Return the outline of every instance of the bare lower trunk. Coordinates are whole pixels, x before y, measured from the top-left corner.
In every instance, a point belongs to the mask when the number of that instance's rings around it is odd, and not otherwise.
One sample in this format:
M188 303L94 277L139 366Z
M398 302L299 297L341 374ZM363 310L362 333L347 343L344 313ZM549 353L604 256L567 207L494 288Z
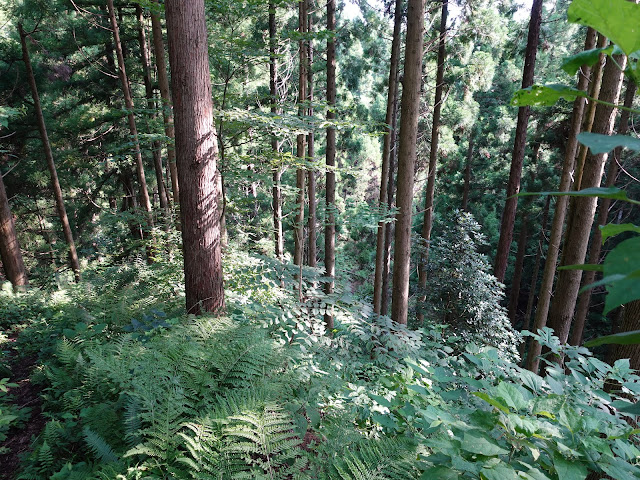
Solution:
M520 189L520 182L526 145L526 136L530 112L530 108L527 106L519 108L509 180L507 185L505 206L503 211L500 230L500 236L496 254L494 274L499 281L503 282L507 266L512 239L517 207L517 200L514 196L518 194ZM542 0L534 0L532 5L522 82L522 88L527 88L533 84L536 58L540 30L542 7Z
M546 326L548 312L552 293L553 283L568 201L568 197L561 196L557 198L551 230L548 242L548 248L536 310L533 333ZM577 136L580 130L585 102L584 98L578 97L574 102L569 133L567 141L560 183L558 190L566 193L571 187L572 178L575 162L575 157L578 143ZM529 344L526 366L532 372L537 373L539 366L539 356L541 352L541 345L532 339ZM583 65L578 78L577 89L584 90L588 87L590 68ZM594 49L596 41L596 33L593 29L589 28L586 35L585 44L585 50Z
M508 311L508 316L513 326L516 326L517 313L517 309L519 302L521 281L526 251L526 246L528 238L528 219L526 213L522 220L518 242L518 248L516 256L516 262L514 268L514 273L511 284L511 290L509 298Z
M597 225L593 232L588 259L588 263L592 264L596 264L600 263L600 256L602 248L602 235L599 227L604 226L607 222L608 215L611 204L611 199L603 198L600 203L597 221ZM584 292L580 295L570 339L570 344L579 346L582 342L583 333L589 308L591 296L591 289ZM618 162L620 158L621 151L621 147L617 147L614 151L612 160L610 162L607 174L606 187L613 187L619 171ZM628 124L630 113L628 110L623 110L621 114L618 130L618 135L625 135L628 130ZM627 88L624 104L626 108L631 108L637 87L634 82L630 82ZM595 280L595 271L585 271L583 274L582 287L592 284Z
M444 70L446 58L446 26L448 10L448 0L442 0L442 7L436 80L436 85L432 126L428 176L423 223L421 234L423 246L418 265L418 277L419 306L417 312L417 319L420 324L425 320L420 306L426 300L427 266L432 226L433 221L435 184L437 173L437 165L440 121L442 104L442 97L444 86Z
M175 119L175 132L180 190L180 206L184 260L186 308L189 313L219 312L224 308L224 298L221 247L221 205L221 179L217 170L218 148L213 117L212 88L211 88L204 0L184 2L177 0L167 0L165 2Z
M297 211L294 230L295 231L294 248L294 264L302 267L303 262L304 242L304 215L305 193L305 179L306 173L304 168L299 167L296 174L297 204ZM299 31L301 38L299 41L299 76L298 115L302 120L306 113L303 104L306 100L307 71L306 45L303 37L306 32L307 22L307 0L302 0L299 4ZM300 133L297 137L297 142L296 155L300 161L304 161L305 155L305 139L306 135ZM302 279L300 274L299 279L299 291L301 288ZM301 290L298 295L301 296Z
M563 247L562 265L574 265L584 263L589 236L592 225L597 204L597 197L574 197L575 208ZM582 274L582 270L563 270L559 272L557 286L549 314L549 324L562 343L566 343L575 307ZM612 59L608 59L604 68L602 85L600 93L600 100L614 104L618 102L623 76L622 72ZM582 177L581 188L600 187L604 167L608 154L598 154L588 156L584 166ZM601 103L597 107L592 132L607 135L612 134L615 112L613 107ZM625 58L615 57L619 64L624 68L626 62Z
M464 182L462 204L461 208L465 211L469 211L468 206L468 202L470 190L471 174L471 169L473 157L474 141L474 136L473 127L472 127L469 134L468 147L465 166L464 178Z
M19 243L17 236L14 222L1 173L0 174L0 256L7 279L12 283L14 290L18 291L24 289L28 284L28 279Z
M310 267L316 267L317 263L316 236L316 182L315 171L309 168L308 175L308 193L309 207L308 230L308 253L307 262ZM313 99L313 71L312 67L313 61L313 53L312 40L309 38L307 48L307 60L308 64L307 73L307 79L308 87L307 98L309 103L308 112L309 117L313 115L313 109L312 105ZM314 134L312 130L307 134L308 150L308 161L313 162L315 155ZM308 13L307 31L312 33L312 15Z
M394 130L391 126L394 121L394 116L397 92L397 85L402 17L402 0L396 0L395 9L393 37L392 42L385 122L388 126L383 142L380 189L379 206L383 209L388 209L388 191L389 179L391 175L390 170L391 146L393 142ZM374 284L374 314L386 314L386 310L382 312L383 297L386 293L383 288L386 253L386 239L390 224L386 222L379 222L377 229L376 254Z
M283 260L284 248L282 221L282 205L281 176L282 170L278 160L280 145L277 137L274 134L271 139L271 144L275 165L272 172L273 181L272 192L273 223L274 227L274 251L275 255L279 260ZM276 49L277 44L276 33L276 7L274 3L270 1L269 8L269 37L270 59L270 98L271 112L274 116L278 113L277 98L277 79L278 75Z
M23 59L25 64L28 80L32 94L36 119L51 179L51 183L54 194L57 212L61 222L65 239L69 249L69 261L76 282L80 281L80 266L74 240L66 210L63 197L51 148L35 79L26 42L27 35L22 26L22 24L18 24L18 27L22 50Z
M151 13L152 29L155 59L156 66L161 97L163 104L163 115L165 135L168 139L167 148L167 161L169 168L174 202L179 203L179 193L178 176L176 164L175 148L173 144L175 134L174 129L171 97L165 57L164 46L161 22L158 12L160 8L158 0L152 0L153 6Z
M611 365L618 359L630 358L630 367L635 370L640 369L640 345L636 344L630 345L613 345L610 360ZM619 329L619 332L628 332L640 329L640 300L636 300L626 305L625 304L622 319L622 324Z
M401 118L399 146L396 203L398 210L396 217L392 301L392 319L401 324L406 324L408 315L411 238L412 208L414 178L414 170L417 152L416 148L422 74L422 65L424 30L424 14L425 4L424 0L409 0L407 14L407 27L403 89L401 105Z

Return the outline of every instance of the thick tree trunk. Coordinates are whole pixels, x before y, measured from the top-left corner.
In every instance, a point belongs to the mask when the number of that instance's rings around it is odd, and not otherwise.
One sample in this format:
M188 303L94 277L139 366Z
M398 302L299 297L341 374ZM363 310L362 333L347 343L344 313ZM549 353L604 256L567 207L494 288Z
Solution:
M592 264L596 264L600 263L600 256L602 248L602 235L599 227L606 224L611 203L611 199L603 198L600 202L597 220L597 225L593 232L589 252L588 263ZM591 294L591 288L580 295L571 334L570 341L570 345L580 345L582 342L583 333L590 304ZM618 162L620 158L621 151L621 147L617 147L614 151L612 160L610 162L607 174L606 187L613 187L617 178L619 169ZM622 110L617 133L624 136L627 133L630 114L629 110ZM631 109L637 88L635 82L630 82L627 88L624 104L624 106ZM584 271L582 281L582 287L592 284L595 280L595 271Z
M335 267L335 189L336 185L335 180L336 132L331 123L335 119L336 93L336 52L335 37L331 34L327 40L327 107L327 119L330 125L326 128L326 199L325 242L325 276L329 279L324 285L325 294L330 295L334 292ZM327 0L327 31L335 34L336 26L335 11L336 7L336 0ZM334 326L334 322L332 312L327 312L324 317L327 330L331 332Z
M156 105L153 90L149 51L147 45L143 11L141 5L136 5L136 12L138 23L138 37L140 48L141 61L143 72L143 79L145 87L145 92L147 100L147 107L150 112L155 112L151 114L151 119L155 119L156 115L155 110ZM168 200L163 177L162 155L161 150L161 143L157 140L152 142L152 153L157 185L160 208L165 211L168 207ZM150 132L149 125L147 126Z
M590 231L594 220L594 216L597 204L597 197L574 197L575 208L563 246L562 266L573 265L584 263ZM556 290L549 314L549 323L562 343L566 343L575 307L582 274L582 270L563 270L559 272ZM612 59L608 59L605 66L599 99L614 104L618 102L623 77L623 73ZM608 154L588 155L582 175L581 188L599 187ZM615 109L611 106L601 103L597 105L592 132L611 136L615 115ZM627 58L615 57L619 64L624 68Z
M612 350L609 363L613 364L618 359L630 358L630 367L637 370L640 369L640 345L636 344L630 345L612 345ZM640 329L640 300L636 300L626 305L625 304L622 319L622 324L619 329L619 332L628 332Z
M186 308L189 313L217 312L224 308L224 296L221 251L220 198L221 185L217 166L218 148L214 124L204 0L165 0L169 54L174 105L176 146L180 191L180 203L185 276Z
M317 263L316 235L316 225L317 221L316 208L316 180L314 168L308 170L308 180L309 213L308 224L308 255L307 262L310 267L316 267ZM309 37L307 47L307 99L309 103L308 112L309 117L313 115L313 71L312 67L313 59L313 48L311 39ZM308 161L313 162L315 155L314 134L312 130L307 134L308 150ZM312 16L309 12L307 22L307 32L312 32L313 27L312 20Z
M514 268L514 274L512 279L508 307L508 317L510 320L512 325L515 326L517 317L517 309L519 302L520 290L528 237L528 216L525 214L522 219L518 241L518 247L516 257L516 262Z
M391 147L394 133L391 126L394 121L394 112L396 103L398 71L402 17L402 0L396 0L394 18L394 27L392 41L385 122L388 127L383 142L379 205L381 209L385 210L389 209L388 196L388 190L390 174ZM375 314L386 314L386 310L382 312L383 297L387 293L383 291L386 254L386 240L389 224L382 221L378 223L377 232L374 286L374 298L373 302Z
M396 203L398 210L396 217L392 299L392 319L401 324L407 324L408 313L412 212L414 177L414 170L417 152L416 148L422 74L422 65L424 30L424 16L425 4L424 0L409 0L407 14L407 30L405 54L403 89L401 105L401 123L400 127Z
M423 246L418 265L418 279L419 305L416 318L420 324L425 320L420 305L426 300L427 266L431 233L433 221L435 185L437 173L438 146L441 111L443 101L442 96L444 88L444 71L446 59L446 28L448 9L448 0L442 0L441 21L439 39L439 44L437 64L436 83L432 124L428 177L425 201L425 207L421 234Z
M128 112L128 120L130 133L134 144L134 152L136 172L139 183L140 194L144 209L146 213L147 226L148 230L153 228L153 221L152 210L146 180L142 156L134 114L134 106L129 86L124 60L122 45L120 39L118 26L115 14L113 0L107 0L107 3L118 63L118 71L121 83L126 108Z
M468 212L468 203L470 190L471 176L471 170L473 158L474 140L474 132L472 127L469 133L468 147L465 166L463 192L461 209Z
M494 274L500 282L504 281L513 234L517 205L517 199L515 195L519 193L521 176L526 144L527 129L529 121L530 107L519 107L511 167L506 192L506 199L501 221L500 234L496 255ZM533 84L541 20L542 6L543 0L534 0L532 5L522 82L522 88L527 88Z
M536 310L534 325L532 331L536 332L546 326L559 250L568 202L568 197L561 196L557 198L551 230L548 242L548 247ZM580 130L585 102L584 98L578 97L574 102L569 133L567 140L562 172L558 191L567 192L571 187L577 147L577 136ZM526 364L526 368L537 374L539 366L539 356L541 352L541 344L530 339ZM578 78L577 89L584 90L588 87L590 69L583 65ZM585 41L585 51L595 48L597 34L593 29L588 28ZM594 77L598 75L594 70Z
M175 203L179 203L179 193L178 176L176 164L175 148L173 144L175 135L172 108L172 104L166 64L162 28L161 22L159 14L160 6L157 0L152 0L151 16L153 41L156 67L161 98L163 103L163 117L165 134L169 140L167 144L167 161L170 173L173 199Z
M61 187L59 181L51 147L49 140L40 100L34 75L26 42L27 35L22 26L22 24L18 24L18 27L22 50L23 59L25 64L29 84L32 94L35 114L40 135L51 179L52 188L54 192L57 212L61 222L65 239L69 249L69 258L70 266L74 274L75 281L79 283L80 277L80 267L77 252L65 206Z
M307 4L306 0L299 1L299 32L301 37L299 41L299 71L298 114L301 120L305 117L306 111L303 105L306 100L307 72L306 44L304 40L304 36L306 32L307 20ZM295 221L294 264L302 267L303 262L304 242L304 216L305 194L305 179L306 173L304 168L298 167L296 174L297 204L297 212ZM298 134L297 141L296 155L302 163L305 159L305 134ZM300 274L299 282L301 287L302 278Z
M282 170L278 160L280 145L276 135L272 135L271 140L271 145L274 158L274 165L272 173L273 182L272 191L272 200L274 235L274 252L277 259L282 260L284 252L284 246L282 222L282 203L281 180ZM270 62L270 101L271 113L275 116L278 112L278 108L277 77L278 79L276 24L276 7L274 2L269 2L269 40Z
M2 175L0 172L0 256L6 277L12 284L15 291L23 290L28 284L28 279L16 232L15 226L4 184Z

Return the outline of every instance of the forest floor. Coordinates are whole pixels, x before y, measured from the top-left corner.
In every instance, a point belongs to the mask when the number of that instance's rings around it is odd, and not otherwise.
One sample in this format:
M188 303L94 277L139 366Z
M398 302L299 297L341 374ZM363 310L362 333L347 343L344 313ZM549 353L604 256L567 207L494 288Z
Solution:
M41 387L33 384L29 378L37 360L35 355L27 357L19 357L16 349L11 347L8 353L9 360L8 364L12 374L10 382L19 385L9 389L9 394L13 404L24 411L29 417L8 431L6 440L0 445L0 452L7 448L7 452L0 454L0 480L15 480L20 463L21 456L30 450L32 441L43 429L46 421L41 412L42 401L41 396ZM8 340L11 345L16 342L17 335L13 334Z

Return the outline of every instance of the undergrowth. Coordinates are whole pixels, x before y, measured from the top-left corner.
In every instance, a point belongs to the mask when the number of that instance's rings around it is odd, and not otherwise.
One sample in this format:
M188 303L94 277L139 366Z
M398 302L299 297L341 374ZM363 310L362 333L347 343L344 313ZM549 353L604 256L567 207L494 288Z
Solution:
M305 271L304 300L298 302L294 269L267 258L230 249L226 258L227 312L221 317L183 315L180 270L168 263L97 266L85 274L82 284L55 292L3 293L0 297L2 328L20 332L18 350L40 358L31 380L42 385L46 426L23 461L19 479L395 479L462 478L501 479L584 479L589 471L606 473L618 479L639 478L635 398L640 392L639 379L624 360L611 366L592 357L586 349L562 347L546 330L537 338L554 352L564 349L567 370L551 367L544 378L523 370L490 346L466 345L443 326L433 325L414 331L372 315L370 305L341 290L327 298L320 292L321 272L311 269ZM335 316L335 330L326 333L322 316L329 311Z

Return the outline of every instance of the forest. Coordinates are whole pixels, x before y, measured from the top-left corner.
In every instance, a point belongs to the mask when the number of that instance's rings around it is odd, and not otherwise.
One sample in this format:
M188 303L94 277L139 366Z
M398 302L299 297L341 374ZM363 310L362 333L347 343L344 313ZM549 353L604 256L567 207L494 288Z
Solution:
M637 128L640 45L640 3L630 0L353 0L0 0L0 480L282 479L381 480L627 480L640 479L640 141Z

